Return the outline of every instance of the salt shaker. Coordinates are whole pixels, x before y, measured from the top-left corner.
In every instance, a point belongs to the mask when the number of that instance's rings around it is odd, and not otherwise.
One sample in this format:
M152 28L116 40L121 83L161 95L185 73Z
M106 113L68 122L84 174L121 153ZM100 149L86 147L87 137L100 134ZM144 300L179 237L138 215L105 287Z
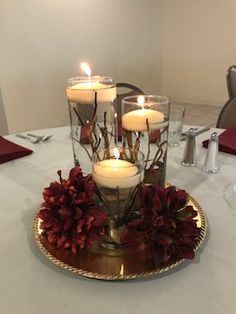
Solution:
M186 133L187 142L186 143L185 150L182 162L180 163L184 166L189 166L193 167L196 166L195 154L196 144L196 132L194 128L190 128Z
M217 173L219 172L218 161L217 163L218 153L218 149L219 141L218 137L217 132L213 132L211 135L210 140L209 138L208 148L204 164L202 168L203 171L210 173Z

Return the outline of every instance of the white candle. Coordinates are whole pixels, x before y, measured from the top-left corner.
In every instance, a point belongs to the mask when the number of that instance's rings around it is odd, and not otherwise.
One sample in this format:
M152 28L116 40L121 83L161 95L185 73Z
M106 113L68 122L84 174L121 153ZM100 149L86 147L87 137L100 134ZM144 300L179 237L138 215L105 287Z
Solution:
M68 100L76 103L87 104L94 104L95 96L95 92L97 92L97 101L101 103L102 102L109 102L113 101L116 97L116 87L113 85L109 85L103 84L98 81L93 82L95 81L89 82L91 81L85 81L87 82L83 82L79 83L67 88L66 93L67 91L67 96ZM93 76L92 79L94 79Z
M122 127L127 130L132 131L147 131L147 123L146 121L148 120L149 129L152 130L158 129L164 126L164 115L162 112L155 110L149 109L145 109L141 108L143 109L139 109L131 111L127 113L122 116Z
M97 102L109 102L113 101L116 97L116 88L114 84L105 84L101 82L106 78L99 76L91 76L91 70L87 63L81 63L81 67L88 77L83 79L82 78L74 79L75 80L81 81L67 88L66 93L67 91L67 96L68 100L76 103L85 104L94 104L95 96L95 92L97 92Z
M92 174L94 181L104 187L116 189L117 187L121 189L124 188L130 188L135 186L139 184L141 177L140 173L135 165L125 160L117 159L107 159L96 163L93 168Z

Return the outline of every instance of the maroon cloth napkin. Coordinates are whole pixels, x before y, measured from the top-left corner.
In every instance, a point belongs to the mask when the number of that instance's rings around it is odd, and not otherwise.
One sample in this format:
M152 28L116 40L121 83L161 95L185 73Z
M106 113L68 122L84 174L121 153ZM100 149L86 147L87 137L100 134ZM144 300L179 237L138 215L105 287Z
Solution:
M0 164L6 162L19 158L23 157L32 153L33 151L29 149L23 147L12 142L11 142L4 138L0 136Z
M81 126L80 141L81 144L90 144L90 124L86 124Z
M221 134L219 136L219 151L225 152L227 153L236 155L236 129L234 128L230 128L226 130ZM207 148L208 146L208 140L206 140L202 142L203 147Z

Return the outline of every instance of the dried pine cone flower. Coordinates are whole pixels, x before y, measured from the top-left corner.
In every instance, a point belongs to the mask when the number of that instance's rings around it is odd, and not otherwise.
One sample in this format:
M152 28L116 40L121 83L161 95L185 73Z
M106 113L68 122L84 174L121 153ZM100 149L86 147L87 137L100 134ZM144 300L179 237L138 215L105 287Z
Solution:
M141 190L140 197L141 206L138 217L127 224L128 232L124 238L124 242L134 248L138 248L141 242L144 245L145 251L148 255L154 256L158 264L162 265L166 265L170 259L179 260L183 258L188 259L192 259L194 256L194 248L196 244L196 241L200 233L200 228L197 227L197 223L194 218L198 215L191 205L186 205L187 201L187 193L183 190L178 190L173 186L166 188L162 188L156 184L154 185L146 186Z
M61 178L61 171L57 171L61 182L52 182L49 187L45 188L43 193L44 201L42 208L39 213L39 217L42 221L40 227L42 230L42 235L47 239L49 243L56 245L58 248L69 249L75 253L80 248L88 248L95 242L100 240L104 234L104 223L106 219L106 215L103 209L94 204L93 199L93 182L91 176L84 177L79 166L77 166L70 170L69 178L66 180Z

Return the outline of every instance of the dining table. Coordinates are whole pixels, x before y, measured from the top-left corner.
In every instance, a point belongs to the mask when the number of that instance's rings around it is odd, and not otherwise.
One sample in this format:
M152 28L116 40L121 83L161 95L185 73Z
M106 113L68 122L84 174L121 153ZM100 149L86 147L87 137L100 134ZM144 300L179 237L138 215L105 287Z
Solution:
M236 209L229 204L224 196L226 187L236 181L236 158L233 154L218 152L219 173L205 173L202 168L207 151L202 145L202 141L209 138L212 132L223 133L222 129L212 128L196 137L196 167L186 167L181 165L186 141L181 141L178 147L168 147L166 182L187 191L198 203L204 212L207 223L206 235L193 260L187 260L173 268L160 274L132 280L115 280L111 281L90 279L57 266L45 257L36 245L33 235L33 222L43 200L42 191L52 182L58 180L57 170L62 170L62 176L66 178L70 170L74 165L70 129L67 125L62 127L31 131L35 134L52 135L50 140L34 144L12 134L5 137L9 140L34 151L28 156L0 164L0 269L1 273L0 286L0 313L5 314L73 314L77 313L90 314L94 313L111 314L128 314L132 313L165 314L236 314ZM185 125L186 130L190 127Z

